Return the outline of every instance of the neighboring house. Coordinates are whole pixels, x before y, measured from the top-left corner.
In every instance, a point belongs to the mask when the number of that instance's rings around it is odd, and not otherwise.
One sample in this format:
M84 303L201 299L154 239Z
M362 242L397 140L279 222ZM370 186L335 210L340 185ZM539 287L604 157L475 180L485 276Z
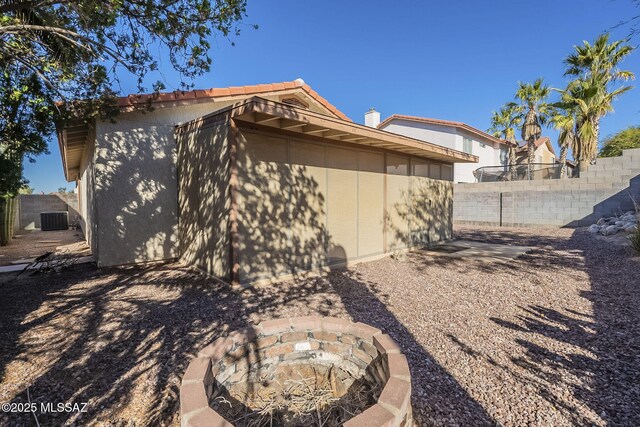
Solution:
M119 99L121 113L116 122L96 121L90 125L71 124L58 132L66 179L77 182L82 226L99 266L165 260L179 257L217 277L237 283L249 283L348 262L375 258L405 247L451 238L452 218L452 184L445 171L455 162L477 162L473 155L354 123L301 80L285 83L168 93L156 97L132 96ZM153 112L138 110L151 100ZM437 179L427 178L440 169Z
M372 109L365 116L365 124L390 132L407 136L429 142L440 146L470 154L478 157L478 163L472 164L458 163L453 166L453 182L476 182L473 171L480 167L487 166L498 166L508 164L508 143L489 134L464 123L444 120L394 114L380 123L380 114Z
M538 163L551 164L556 163L556 159L557 157L550 139L551 138L543 136L534 142L535 148L535 159L534 163ZM519 141L516 156L517 164L528 164L528 146L526 141Z

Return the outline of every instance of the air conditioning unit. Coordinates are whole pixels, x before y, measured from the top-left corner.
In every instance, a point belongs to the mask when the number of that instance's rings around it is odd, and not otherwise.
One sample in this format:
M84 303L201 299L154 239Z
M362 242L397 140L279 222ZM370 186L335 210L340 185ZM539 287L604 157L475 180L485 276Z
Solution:
M69 228L68 223L68 212L64 211L57 211L55 212L44 212L40 213L41 225L41 231L67 230Z

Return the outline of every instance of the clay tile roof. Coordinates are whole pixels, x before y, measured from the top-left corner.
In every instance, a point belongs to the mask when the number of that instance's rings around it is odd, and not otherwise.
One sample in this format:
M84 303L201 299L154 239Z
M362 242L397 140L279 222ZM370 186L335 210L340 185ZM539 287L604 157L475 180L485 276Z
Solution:
M495 137L487 133L462 122L453 121L429 118L414 116L394 114L390 116L379 124L377 127L381 129L394 120L404 120L437 125L451 126L460 129L465 130L470 133L483 138L490 140L490 141L508 145L507 141Z
M542 136L535 141L534 142L535 147L538 148L542 145L547 144L549 151L555 156L556 154L552 143L551 142L550 138L546 136ZM521 152L526 153L528 149L526 141L520 141L519 143L519 147L518 151Z
M315 100L334 115L343 120L351 122L352 120L321 96L308 85L299 80L290 82L285 82L269 84L263 84L222 88L201 89L188 91L178 91L156 94L158 95L144 94L129 95L117 98L117 103L120 108L124 109L148 102L155 103L178 101L200 100L242 95L252 95L269 92L274 92L300 88L309 96Z

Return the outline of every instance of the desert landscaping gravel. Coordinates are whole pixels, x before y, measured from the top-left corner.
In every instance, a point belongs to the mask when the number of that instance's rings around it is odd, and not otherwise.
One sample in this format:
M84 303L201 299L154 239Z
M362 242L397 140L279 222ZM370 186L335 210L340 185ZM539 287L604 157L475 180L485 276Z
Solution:
M178 387L190 358L203 346L230 331L265 319L313 314L337 316L371 324L391 335L401 346L410 361L413 388L412 405L417 425L551 425L640 425L640 260L628 247L592 236L584 229L499 229L472 227L455 230L458 237L479 241L536 247L532 251L507 263L437 257L417 250L402 261L387 258L332 272L326 276L241 291L232 290L182 266L174 265L99 269L85 264L60 273L0 277L0 402L87 403L86 412L36 412L40 425L91 425L112 426L179 425ZM36 425L33 414L0 413L0 425Z

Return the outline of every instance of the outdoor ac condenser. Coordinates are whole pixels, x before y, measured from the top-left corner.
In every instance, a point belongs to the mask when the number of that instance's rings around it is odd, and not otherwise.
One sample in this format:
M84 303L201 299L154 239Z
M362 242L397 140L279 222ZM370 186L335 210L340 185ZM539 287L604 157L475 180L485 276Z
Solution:
M40 213L41 221L41 231L68 230L68 212L64 211L58 211L54 212L44 212Z

